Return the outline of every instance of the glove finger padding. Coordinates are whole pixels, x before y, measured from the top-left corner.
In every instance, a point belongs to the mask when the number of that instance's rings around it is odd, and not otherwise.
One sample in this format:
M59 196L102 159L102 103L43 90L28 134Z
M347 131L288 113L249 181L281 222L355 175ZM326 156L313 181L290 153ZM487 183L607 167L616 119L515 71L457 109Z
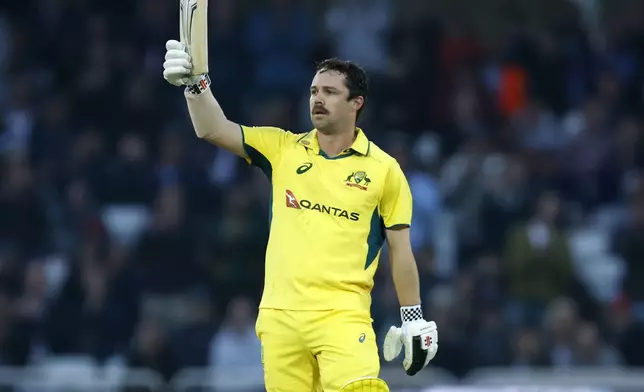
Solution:
M403 361L403 366L407 374L411 376L415 374L422 369L435 357L438 347L438 335L436 325L433 321L411 326L411 322L409 326L413 331L406 331L412 333L404 333L403 337L405 349L405 357Z
M179 67L184 69L189 70L193 67L189 60L180 58L176 58L174 59L170 59L165 61L163 65L164 69L168 70Z
M191 61L191 59L190 55L186 52L182 50L171 49L166 52L165 56L165 60L181 59L185 60L189 62Z
M428 364L429 360L428 350L422 349L421 336L414 336L412 339L411 344L405 345L405 357L403 361L403 365L407 374L411 376L414 375Z
M427 349L428 353L426 361L425 366L436 356L438 349L439 343L437 326L433 320L429 322L431 330L429 336L431 337L427 343L429 343Z
M176 50L185 51L185 45L179 41L175 40L168 40L166 43L166 50L170 51L171 50Z
M189 71L182 67L176 67L170 68L165 70L163 75L166 80L175 86L179 86L188 84L190 80L188 77L180 77L187 75Z
M403 345L402 334L402 330L394 326L391 326L385 338L383 346L383 356L386 361L391 361L397 357L400 353L402 349Z

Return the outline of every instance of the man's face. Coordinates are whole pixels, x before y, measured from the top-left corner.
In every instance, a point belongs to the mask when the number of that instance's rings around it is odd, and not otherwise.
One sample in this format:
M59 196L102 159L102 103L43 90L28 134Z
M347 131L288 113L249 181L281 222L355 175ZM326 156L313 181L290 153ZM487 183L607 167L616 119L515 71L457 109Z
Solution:
M333 132L336 124L348 121L355 121L355 116L357 111L362 105L362 96L349 100L349 91L345 83L345 76L337 71L329 70L318 72L315 76L312 82L310 92L310 110L311 120L315 128L324 133L329 132Z

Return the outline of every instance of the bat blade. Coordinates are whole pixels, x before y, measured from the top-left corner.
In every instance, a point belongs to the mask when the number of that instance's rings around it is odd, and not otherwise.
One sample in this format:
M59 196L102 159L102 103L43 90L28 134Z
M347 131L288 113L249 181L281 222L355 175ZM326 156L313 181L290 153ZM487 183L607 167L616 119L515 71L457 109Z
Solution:
M208 0L179 0L180 14L180 40L186 47L186 49L192 58L193 66L191 73L192 76L208 73L208 31L207 27L208 17Z

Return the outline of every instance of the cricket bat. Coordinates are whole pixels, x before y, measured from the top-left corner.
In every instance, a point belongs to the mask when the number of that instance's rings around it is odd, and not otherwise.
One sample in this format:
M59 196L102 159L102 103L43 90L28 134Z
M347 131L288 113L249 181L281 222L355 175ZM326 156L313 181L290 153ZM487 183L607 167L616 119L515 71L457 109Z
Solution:
M207 27L208 19L208 0L179 0L180 4L180 40L186 47L187 52L191 56L193 64L191 75L195 76L208 73L208 31Z

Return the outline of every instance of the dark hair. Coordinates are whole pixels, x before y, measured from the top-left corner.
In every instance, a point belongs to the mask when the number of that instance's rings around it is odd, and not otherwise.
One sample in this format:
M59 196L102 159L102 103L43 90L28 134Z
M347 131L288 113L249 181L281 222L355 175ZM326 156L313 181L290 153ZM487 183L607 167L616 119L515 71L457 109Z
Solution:
M356 64L350 61L347 61L336 58L332 58L321 61L317 65L316 73L319 73L329 71L335 71L345 76L345 84L349 91L348 99L350 100L357 97L362 96L364 101L363 106L356 112L356 120L358 119L367 99L369 84L368 77L366 71Z

